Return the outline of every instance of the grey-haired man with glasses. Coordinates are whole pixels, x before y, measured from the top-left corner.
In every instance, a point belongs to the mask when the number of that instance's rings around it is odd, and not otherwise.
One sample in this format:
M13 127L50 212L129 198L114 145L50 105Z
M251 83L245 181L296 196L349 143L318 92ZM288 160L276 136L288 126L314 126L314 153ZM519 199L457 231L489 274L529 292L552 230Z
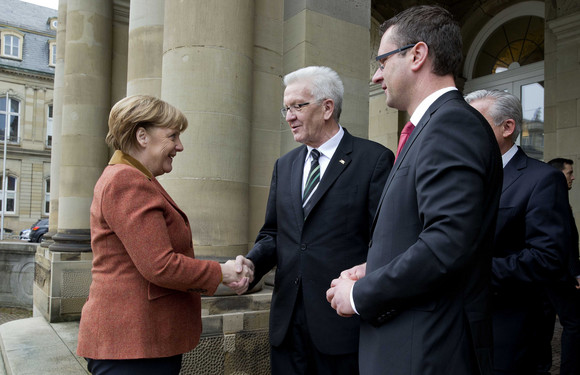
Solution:
M295 141L304 144L276 160L274 168L264 224L247 258L238 257L238 261L255 270L255 282L277 265L270 317L270 334L272 374L358 374L358 360L359 320L341 319L325 300L327 285L346 267L351 267L366 260L370 226L383 187L394 161L393 153L380 144L353 136L339 124L344 89L339 75L330 68L311 66L292 72L284 77L285 88L282 115L290 127Z

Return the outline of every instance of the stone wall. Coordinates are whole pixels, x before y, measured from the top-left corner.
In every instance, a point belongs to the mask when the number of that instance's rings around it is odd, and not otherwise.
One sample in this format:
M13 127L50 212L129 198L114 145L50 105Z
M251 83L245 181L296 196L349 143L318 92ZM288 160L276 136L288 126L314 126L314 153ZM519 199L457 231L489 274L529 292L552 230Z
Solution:
M0 307L16 307L28 309L32 310L33 298L32 290L34 274L34 256L36 249L36 244L4 242L0 244Z

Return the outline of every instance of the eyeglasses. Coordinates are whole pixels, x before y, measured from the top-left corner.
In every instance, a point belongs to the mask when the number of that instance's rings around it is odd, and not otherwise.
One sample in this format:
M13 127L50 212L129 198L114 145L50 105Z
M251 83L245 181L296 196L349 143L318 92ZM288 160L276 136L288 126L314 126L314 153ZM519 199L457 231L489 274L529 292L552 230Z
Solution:
M286 107L284 107L280 109L281 113L284 118L286 117L288 111L292 112L293 113L299 112L303 109L302 108L312 103L308 102L305 102L305 103L296 104Z
M379 62L379 69L382 71L384 68L384 63L388 57L392 55L406 50L411 48L415 46L415 44L410 44L386 53L378 56L376 57L376 61Z

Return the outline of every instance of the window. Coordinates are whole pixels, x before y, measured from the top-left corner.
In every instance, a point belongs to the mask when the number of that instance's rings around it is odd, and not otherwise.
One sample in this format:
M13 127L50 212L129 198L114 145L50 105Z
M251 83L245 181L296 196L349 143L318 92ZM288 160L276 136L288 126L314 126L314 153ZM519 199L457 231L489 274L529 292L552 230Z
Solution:
M44 196L44 200L43 213L48 216L50 209L50 178L45 179L44 189L45 191Z
M49 66L54 67L55 67L56 63L56 41L52 40L54 41L49 41Z
M477 35L469 49L464 66L464 76L468 78L464 86L464 92L468 93L480 89L494 89L506 91L517 97L522 102L523 116L522 131L516 142L529 156L540 160L544 159L544 61L545 3L541 1L526 1L505 8L490 20Z
M2 200L4 196L4 183L3 176L0 176L0 210L3 209L5 214L14 214L15 212L16 191L16 187L17 179L12 176L8 176L6 183L7 183L6 190L6 204L5 208Z
M6 100L6 96L0 96L0 143L4 142L5 136L5 132L6 120L8 117L9 124L7 137L9 142L14 143L18 143L19 139L19 117L20 102L17 100L12 98L8 98L8 103Z
M57 18L56 17L52 17L48 19L48 22L50 29L55 31L57 30L58 22Z
M48 105L47 127L46 136L46 144L47 148L52 146L53 122L53 105Z
M22 60L22 44L23 36L20 34L13 31L4 31L0 33L1 37L1 45L2 47L0 53L2 57L10 58Z
M545 23L543 18L534 16L522 16L511 20L498 27L489 37L483 46L479 53L473 74L473 78L481 77L490 74L499 73L511 69L531 64L539 61L543 61L544 57L544 35Z
M527 155L539 160L543 160L544 152L544 81L523 84L520 88L521 91L520 96L522 105L523 119L520 145Z

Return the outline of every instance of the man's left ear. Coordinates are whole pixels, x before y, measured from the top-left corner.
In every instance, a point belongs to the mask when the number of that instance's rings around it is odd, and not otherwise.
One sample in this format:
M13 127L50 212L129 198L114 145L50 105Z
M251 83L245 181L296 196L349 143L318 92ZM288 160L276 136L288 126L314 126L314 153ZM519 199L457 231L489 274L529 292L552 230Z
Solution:
M504 121L503 128L503 136L506 138L511 138L511 136L515 130L515 121L512 119L508 119Z
M412 66L412 71L416 71L421 68L426 61L427 61L429 49L428 45L424 42L419 42L409 51L413 59Z
M329 120L331 118L334 111L334 103L332 99L325 99L322 105L323 105L324 109L324 118L325 120Z

